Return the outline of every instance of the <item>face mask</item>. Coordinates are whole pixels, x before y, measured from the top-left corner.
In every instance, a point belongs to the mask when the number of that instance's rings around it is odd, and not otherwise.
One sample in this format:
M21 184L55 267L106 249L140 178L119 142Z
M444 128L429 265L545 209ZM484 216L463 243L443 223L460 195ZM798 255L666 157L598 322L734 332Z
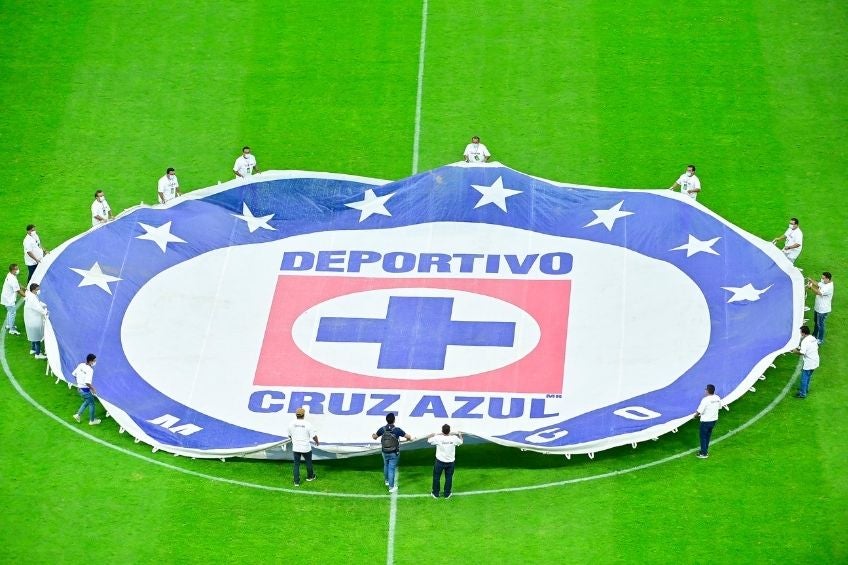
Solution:
M101 202L106 198L103 196L98 196L97 199L97 200Z
M36 230L32 230L31 234L34 236L38 235L37 234Z
M11 273L15 276L18 276L20 271L18 270L16 270Z
M174 178L174 175L173 174L169 174L167 175L169 180Z
M689 177L693 176L694 173L692 172L687 171L686 174Z
M91 367L94 368L96 366L97 362L96 361L91 363Z

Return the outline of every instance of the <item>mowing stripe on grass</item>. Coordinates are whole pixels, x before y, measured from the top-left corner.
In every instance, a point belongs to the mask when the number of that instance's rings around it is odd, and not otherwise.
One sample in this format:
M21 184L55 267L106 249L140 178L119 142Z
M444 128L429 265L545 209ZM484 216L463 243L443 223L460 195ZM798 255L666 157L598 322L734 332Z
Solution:
M421 126L421 113L423 90L424 68L425 57L426 35L428 11L428 0L423 0L422 5L422 18L419 51L419 60L417 80L417 87L414 128L412 166L412 175L417 174L419 165L420 138Z
M45 408L29 395L22 387L12 372L5 354L5 345L6 331L4 326L0 332L0 363L9 381L20 396L39 411L68 429L98 444L135 458L172 470L196 477L227 484L269 491L306 495L351 498L385 498L385 494L340 493L298 490L224 478L172 465L131 451L101 439L86 432ZM694 448L659 460L611 472L543 484L496 489L461 492L454 492L453 496L462 496L505 493L549 488L613 477L653 467L693 454L698 448ZM751 426L767 414L783 400L800 373L803 361L800 359L791 377L776 398L767 406L749 420L712 441L712 444L718 443ZM430 494L402 494L391 493L391 498L429 498Z

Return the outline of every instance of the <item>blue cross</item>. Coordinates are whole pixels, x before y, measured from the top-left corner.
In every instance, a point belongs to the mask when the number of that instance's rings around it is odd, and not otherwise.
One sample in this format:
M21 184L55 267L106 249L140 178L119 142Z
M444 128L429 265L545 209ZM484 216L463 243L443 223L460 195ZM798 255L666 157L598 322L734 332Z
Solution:
M489 322L455 321L451 319L454 298L432 297L405 297L391 296L389 303L386 319L326 317L320 318L316 342L381 343L378 365L379 369L408 369L443 370L448 345L513 347L515 334L515 322Z

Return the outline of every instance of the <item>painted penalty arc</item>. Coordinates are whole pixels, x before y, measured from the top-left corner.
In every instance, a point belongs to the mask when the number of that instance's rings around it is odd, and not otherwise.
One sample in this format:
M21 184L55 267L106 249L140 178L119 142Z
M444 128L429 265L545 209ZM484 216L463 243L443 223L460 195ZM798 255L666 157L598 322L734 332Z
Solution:
M92 435L86 432L50 411L29 395L12 372L7 359L5 345L7 331L3 327L0 331L0 364L8 380L19 395L41 413L71 431L78 434L95 443L131 457L145 461L163 468L206 480L242 487L274 492L281 492L301 495L346 498L371 499L384 499L391 495L385 494L370 494L335 492L307 491L231 479L200 472L163 462L129 450ZM460 492L454 492L452 496L470 496L527 491L558 487L619 476L661 465L695 453L697 447L661 459L626 468L588 476L532 485ZM711 444L715 444L730 438L754 424L769 413L785 398L801 371L803 361L799 359L795 370L779 394L765 408L741 425L712 440ZM430 493L405 494L391 493L398 498L422 498L429 497Z

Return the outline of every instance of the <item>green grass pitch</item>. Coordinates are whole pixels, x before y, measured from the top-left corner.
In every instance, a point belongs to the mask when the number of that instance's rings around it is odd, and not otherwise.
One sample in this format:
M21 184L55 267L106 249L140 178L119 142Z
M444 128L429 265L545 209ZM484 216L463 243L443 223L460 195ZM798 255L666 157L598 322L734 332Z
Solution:
M840 1L505 1L456 2L433 0L428 5L419 162L421 171L458 160L471 134L479 134L498 160L523 172L565 182L636 188L668 187L688 162L696 162L704 189L699 201L754 234L769 240L783 232L789 216L799 216L806 238L799 264L809 276L832 270L837 292L812 396L804 401L780 397L797 364L783 357L764 382L722 414L716 435L738 428L762 412L759 420L716 445L708 462L685 456L629 473L542 489L433 500L428 497L398 498L393 555L395 563L449 562L512 563L658 562L663 563L832 563L847 562L848 496L846 299L848 223L844 165L848 143L848 7ZM0 13L0 153L5 161L0 212L0 260L20 263L25 224L35 223L48 249L87 228L93 191L103 187L115 211L155 199L156 179L174 165L185 191L225 181L242 145L251 144L263 169L306 169L397 179L411 174L422 8L421 1L154 2L7 2ZM156 461L200 474L284 489L290 485L290 463L194 461L159 453L118 433L112 421L86 431L123 452L78 435L28 402L5 375L0 378L0 501L0 561L11 563L199 563L220 562L385 563L390 498L338 498L247 487L179 472ZM656 462L695 447L698 429L692 423L658 441L568 460L491 446L459 448L455 492L537 485L589 477ZM76 394L43 375L43 364L30 360L23 339L9 336L4 349L9 371L31 398L67 423L80 402ZM319 481L300 487L305 490L384 495L378 457L318 463ZM427 450L402 454L401 493L427 493L433 453ZM162 341L179 348L180 330L172 328Z

